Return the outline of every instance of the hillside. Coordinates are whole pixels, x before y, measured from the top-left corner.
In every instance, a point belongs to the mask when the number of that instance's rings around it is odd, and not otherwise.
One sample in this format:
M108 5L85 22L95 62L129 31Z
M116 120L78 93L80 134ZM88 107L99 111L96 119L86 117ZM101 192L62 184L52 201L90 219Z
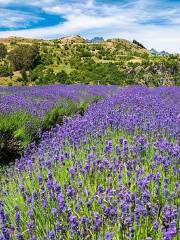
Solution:
M180 85L180 56L176 55L163 55L153 54L136 41L132 42L124 39L111 39L104 41L89 41L79 36L70 36L62 38L51 40L25 39L25 38L12 37L4 39L0 39L0 44L5 46L7 49L7 53L5 57L0 59L0 85L6 85L29 84L34 85L38 84L63 83L106 84L117 84L121 85L136 84L144 84L149 86L170 85ZM22 69L23 67L15 69L8 55L12 54L13 49L25 45L25 46L32 45L39 45L40 57L38 63L34 64L30 68ZM30 61L26 58L26 62ZM24 55L25 53L20 54Z

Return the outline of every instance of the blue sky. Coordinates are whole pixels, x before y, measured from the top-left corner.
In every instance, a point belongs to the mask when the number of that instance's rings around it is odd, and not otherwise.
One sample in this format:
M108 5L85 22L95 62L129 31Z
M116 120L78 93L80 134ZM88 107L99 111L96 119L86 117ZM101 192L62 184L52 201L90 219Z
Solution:
M50 39L61 37L67 35L72 35L79 34L86 38L91 38L95 36L103 36L105 39L110 38L123 38L131 40L135 39L141 42L149 48L155 48L158 50L165 50L171 52L180 52L180 0L39 0L41 1L33 0L28 1L24 0L0 0L0 37L19 36Z

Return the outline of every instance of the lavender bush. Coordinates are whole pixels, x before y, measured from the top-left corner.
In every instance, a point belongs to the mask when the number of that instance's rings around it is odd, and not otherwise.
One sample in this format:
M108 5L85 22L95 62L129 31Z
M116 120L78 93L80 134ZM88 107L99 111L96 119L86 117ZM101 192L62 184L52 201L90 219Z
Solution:
M179 223L178 208L180 201L178 197L180 187L179 183L180 135L180 96L178 87L165 87L153 89L133 86L122 89L115 96L107 98L91 105L83 116L77 115L71 119L67 119L62 126L58 125L49 132L44 133L39 146L30 143L23 156L19 159L14 166L1 176L0 185L0 222L1 226L0 239L49 239L54 240L59 239L64 240L68 239L117 240L121 239L152 240L161 239L168 240L173 239L178 240Z

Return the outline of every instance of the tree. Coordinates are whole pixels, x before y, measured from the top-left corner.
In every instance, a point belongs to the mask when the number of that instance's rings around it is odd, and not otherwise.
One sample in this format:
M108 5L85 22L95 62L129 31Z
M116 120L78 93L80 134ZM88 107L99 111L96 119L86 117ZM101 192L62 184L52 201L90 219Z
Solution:
M13 74L11 65L9 64L7 60L4 60L4 61L0 63L0 77L6 77L10 76L11 79L13 75Z
M133 43L140 47L141 48L146 49L142 44L135 40L133 40Z
M0 60L3 60L7 55L7 47L2 43L0 43Z
M12 64L15 71L22 70L30 70L34 68L35 66L39 64L40 60L40 55L39 46L36 44L31 45L25 44L21 44L23 45L19 45L12 50L9 54L9 59Z
M56 79L56 76L53 69L52 68L48 68L50 69L47 69L43 76L43 82L44 84L48 84L55 83Z
M45 69L45 66L41 64L40 64L38 65L34 68L34 69L29 72L29 77L30 81L34 81L38 79L39 77L39 79L43 78L43 73Z
M8 77L9 75L9 70L8 65L3 64L1 65L0 63L0 77Z
M57 73L56 76L56 78L58 82L63 84L67 83L68 79L68 75L63 69L62 71Z
M21 71L21 80L23 84L23 85L27 85L28 81L28 77L26 72L23 68Z

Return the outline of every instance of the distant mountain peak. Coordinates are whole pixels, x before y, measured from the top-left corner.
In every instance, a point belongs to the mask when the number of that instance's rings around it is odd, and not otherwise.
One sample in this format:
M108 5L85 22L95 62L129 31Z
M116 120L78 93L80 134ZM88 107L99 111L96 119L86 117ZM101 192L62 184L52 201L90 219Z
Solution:
M159 52L153 48L149 51L152 53L152 54L162 56L168 56L169 54L169 53L163 50L164 51Z
M87 40L87 42L94 43L100 43L104 42L104 38L102 37L94 37L93 39L89 40Z
M163 52L162 50L159 54L162 56L166 56L170 54L169 53L163 50Z
M152 54L157 55L158 55L158 51L156 51L153 47L150 51Z

